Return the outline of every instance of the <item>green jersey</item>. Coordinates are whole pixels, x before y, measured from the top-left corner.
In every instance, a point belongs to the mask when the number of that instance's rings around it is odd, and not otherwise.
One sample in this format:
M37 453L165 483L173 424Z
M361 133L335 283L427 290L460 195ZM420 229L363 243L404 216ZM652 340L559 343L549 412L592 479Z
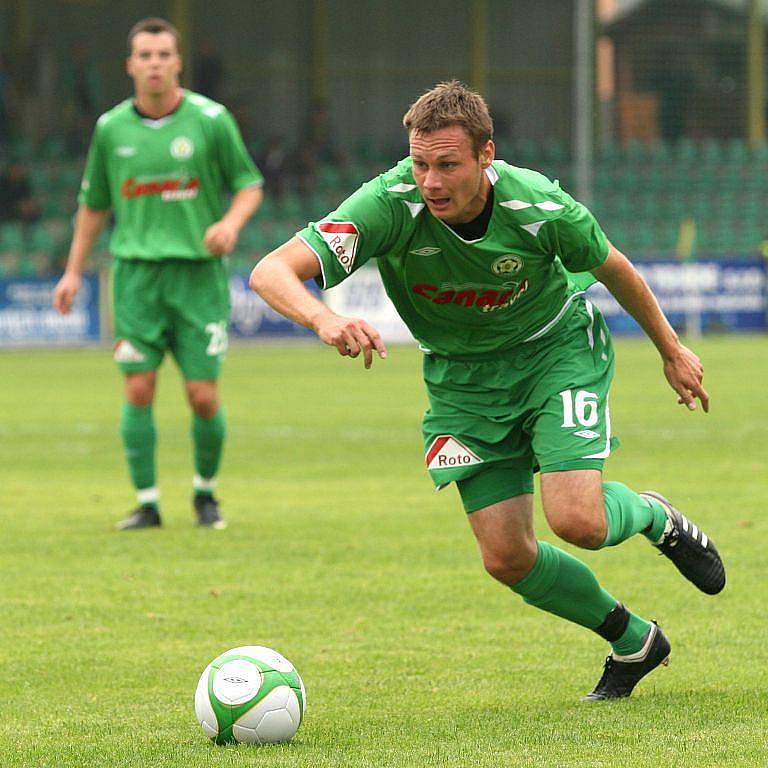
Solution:
M157 120L146 118L136 111L131 100L126 100L100 117L95 128L78 202L96 210L114 209L116 224L109 246L113 256L120 258L158 260L169 258L196 259L212 258L202 243L206 229L223 216L225 209L224 191L234 192L263 183L263 179L247 152L234 119L225 107L200 95L185 90L180 106L172 114Z
M375 259L388 295L407 326L424 349L445 356L480 356L507 350L543 336L561 322L566 322L575 308L574 298L586 276L571 278L569 273L587 272L603 264L608 252L607 239L591 213L554 183L539 173L496 161L485 171L493 188L493 209L486 233L477 240L465 240L429 212L414 181L410 157L364 185L325 219L311 224L298 234L318 256L322 272L318 281L324 289L337 285L369 260Z

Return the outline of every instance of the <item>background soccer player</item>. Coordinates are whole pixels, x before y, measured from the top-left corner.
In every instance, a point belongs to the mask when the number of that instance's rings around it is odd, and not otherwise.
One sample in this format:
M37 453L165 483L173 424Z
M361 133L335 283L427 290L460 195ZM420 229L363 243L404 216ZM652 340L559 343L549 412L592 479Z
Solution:
M155 461L155 429L152 409L159 366L167 349L171 351L181 370L193 416L192 432L195 458L194 505L199 525L221 528L226 526L213 493L225 435L225 415L218 398L217 378L227 343L229 297L226 267L221 257L233 251L241 229L262 201L262 176L249 157L233 118L222 105L180 87L181 62L177 29L163 19L144 19L129 31L127 70L134 83L135 97L119 104L99 118L89 152L66 270L55 290L54 305L61 313L67 313L80 286L83 267L112 209L117 223L111 239L113 294L116 343L114 356L125 376L125 395L120 428L131 476L140 504L131 516L117 525L124 530L161 525ZM235 193L225 212L224 191Z
M309 226L261 262L252 273L251 284L277 311L310 328L343 355L362 355L369 368L375 351L383 358L387 352L378 332L363 320L337 316L306 290L301 282L315 277L324 289L338 284L370 259L376 259L388 295L425 352L424 373L430 404L423 423L426 463L437 487L456 482L487 571L530 604L597 632L613 646L602 677L588 699L627 697L637 682L667 658L671 644L655 624L633 614L602 587L586 564L534 536L532 521L534 471L540 470L543 511L554 532L568 542L589 549L617 545L636 533L645 534L701 591L718 593L726 583L723 565L711 540L657 493L638 494L619 482L602 482L602 468L613 446L608 401L614 359L610 336L599 310L586 299L577 284L591 273L605 285L640 324L660 352L666 378L688 409L709 408L699 358L680 343L640 274L607 239L590 212L542 175L495 160L491 118L484 100L457 82L440 84L417 100L403 118L410 139L410 157L364 186L324 220Z

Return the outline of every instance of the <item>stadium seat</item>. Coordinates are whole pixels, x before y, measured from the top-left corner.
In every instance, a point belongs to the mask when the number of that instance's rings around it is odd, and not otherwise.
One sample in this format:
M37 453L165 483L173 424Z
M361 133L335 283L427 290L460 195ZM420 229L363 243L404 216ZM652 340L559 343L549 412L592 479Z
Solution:
M8 222L0 225L0 252L20 252L25 250L26 244L26 239L22 225L16 222Z

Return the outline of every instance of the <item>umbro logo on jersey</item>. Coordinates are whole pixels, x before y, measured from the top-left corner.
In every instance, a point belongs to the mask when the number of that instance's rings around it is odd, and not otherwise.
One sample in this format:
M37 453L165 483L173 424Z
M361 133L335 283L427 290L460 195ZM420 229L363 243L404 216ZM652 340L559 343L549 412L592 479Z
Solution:
M144 362L146 359L145 355L135 348L128 340L122 339L117 342L114 349L114 360L119 363Z
M137 154L137 150L135 147L127 146L119 146L115 148L115 154L119 156L124 158L131 157Z
M414 255L421 256L428 256L435 255L442 252L440 247L427 246L421 248L409 251L409 253Z
M600 437L600 434L588 429L587 430L583 430L575 432L574 435L587 439L594 439Z
M452 435L440 435L432 442L425 456L427 466L429 470L475 465L484 462L481 458Z
M318 231L345 271L350 274L353 268L359 236L358 228L351 222L321 222L318 226Z

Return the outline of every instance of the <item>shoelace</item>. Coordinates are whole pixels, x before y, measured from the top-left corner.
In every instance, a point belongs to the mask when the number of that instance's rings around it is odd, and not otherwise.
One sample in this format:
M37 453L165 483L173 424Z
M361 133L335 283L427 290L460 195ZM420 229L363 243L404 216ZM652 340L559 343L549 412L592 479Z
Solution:
M598 683L595 687L595 691L599 690L605 681L612 667L614 662L613 658L609 654L606 658L604 666L604 670L602 675Z

